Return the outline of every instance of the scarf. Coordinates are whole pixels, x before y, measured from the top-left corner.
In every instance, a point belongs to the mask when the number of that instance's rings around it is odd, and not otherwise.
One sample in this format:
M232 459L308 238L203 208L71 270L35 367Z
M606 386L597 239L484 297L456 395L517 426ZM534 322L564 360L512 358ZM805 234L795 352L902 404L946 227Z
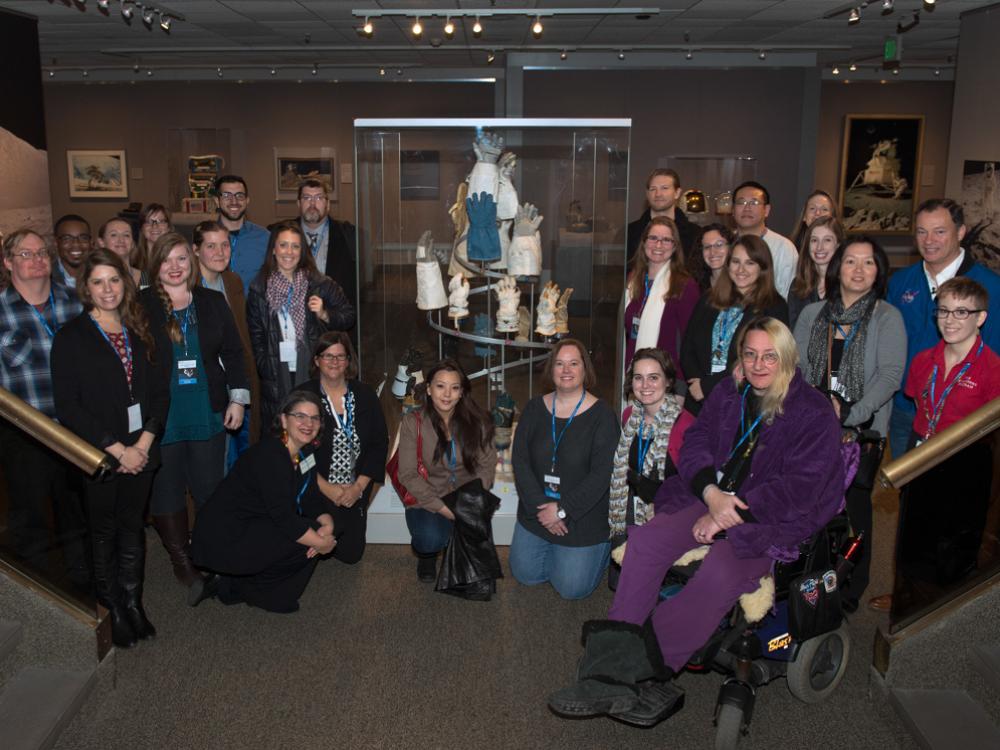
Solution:
M609 521L611 537L623 536L626 532L627 504L631 495L627 482L630 449L635 436L644 422L644 409L638 401L633 401L631 414L620 436L614 459L609 496ZM670 435L681 409L673 395L669 392L653 420L653 445L646 455L640 472L648 476L656 469L661 479L663 478ZM641 525L652 519L654 508L637 496L632 498L634 505L635 525Z
M876 293L873 289L845 310L842 299L825 303L816 318L811 329L807 352L807 380L811 385L820 386L826 381L828 366L828 351L831 325L839 325L843 328L854 326L850 345L843 353L838 370L837 378L848 401L854 403L863 398L865 381L864 370L864 353L868 326L877 301Z
M670 283L670 265L668 261L653 279L648 297L645 301L645 306L641 308L639 328L635 346L636 350L649 347L657 347L659 340L661 320L666 304L664 298Z
M267 302L271 311L280 316L282 308L288 303L290 316L293 322L296 340L305 342L305 333L306 297L308 281L305 271L300 269L294 273L294 282L290 282L280 271L273 272L267 280L266 293ZM290 302L288 297L290 288L292 292Z

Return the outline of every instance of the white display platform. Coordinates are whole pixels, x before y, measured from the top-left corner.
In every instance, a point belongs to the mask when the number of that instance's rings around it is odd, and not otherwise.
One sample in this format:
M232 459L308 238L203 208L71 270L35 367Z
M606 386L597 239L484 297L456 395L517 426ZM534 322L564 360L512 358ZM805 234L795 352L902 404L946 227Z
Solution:
M391 483L386 482L379 490L369 508L366 538L368 544L410 544L410 535L404 518L404 507ZM501 499L501 505L493 519L494 542L498 545L509 545L512 538L518 502L515 486L513 482L497 481L491 491Z

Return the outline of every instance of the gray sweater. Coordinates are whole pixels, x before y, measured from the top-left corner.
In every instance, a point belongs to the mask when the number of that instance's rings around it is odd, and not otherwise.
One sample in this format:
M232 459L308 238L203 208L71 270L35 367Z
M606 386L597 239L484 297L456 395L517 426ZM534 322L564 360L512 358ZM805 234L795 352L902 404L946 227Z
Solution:
M856 426L865 422L874 414L873 429L884 437L887 433L892 407L892 397L901 387L906 358L907 344L906 333L902 317L898 309L881 299L876 304L868 328L863 359L865 383L863 397L853 405L844 425ZM812 327L826 301L820 301L809 305L802 311L795 325L794 335L799 350L801 367L804 373L808 371L806 358Z

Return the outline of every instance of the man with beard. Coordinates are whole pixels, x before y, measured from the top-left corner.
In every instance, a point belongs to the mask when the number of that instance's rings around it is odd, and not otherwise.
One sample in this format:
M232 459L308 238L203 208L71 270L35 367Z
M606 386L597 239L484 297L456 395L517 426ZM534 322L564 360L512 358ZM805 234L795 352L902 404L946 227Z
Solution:
M678 173L671 169L658 168L653 170L647 179L646 186L647 208L637 220L629 224L627 235L627 261L631 262L643 232L652 217L664 216L673 220L677 227L685 258L691 253L699 230L675 204L681 195L681 182Z
M298 202L300 210L300 223L314 257L318 270L338 283L353 306L358 309L357 287L355 254L356 250L356 237L355 228L352 224L335 220L328 216L329 202L328 188L323 181L310 178L301 182L298 191Z
M69 214L61 217L54 225L54 233L57 245L58 259L58 265L54 272L56 278L70 288L75 288L77 277L81 270L83 261L92 248L91 242L92 238L90 225L83 217L73 214Z
M269 237L267 230L247 219L246 214L250 199L246 182L242 177L235 175L222 175L216 179L213 192L217 205L220 223L229 231L229 240L232 253L231 268L242 280L245 292L263 264L266 254Z
M786 299L794 276L799 254L790 240L766 227L766 220L771 210L769 194L766 188L757 182L748 181L739 185L734 192L733 215L740 235L754 234L762 238L768 246L771 253L776 290Z

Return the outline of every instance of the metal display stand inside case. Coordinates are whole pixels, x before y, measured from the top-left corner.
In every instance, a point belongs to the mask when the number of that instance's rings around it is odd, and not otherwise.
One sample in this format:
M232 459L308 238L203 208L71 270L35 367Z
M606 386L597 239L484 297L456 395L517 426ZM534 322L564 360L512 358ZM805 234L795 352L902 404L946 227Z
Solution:
M569 336L582 340L602 374L596 391L610 401L619 384L613 376L616 344L619 334L617 316L625 278L625 244L630 120L525 119L360 119L355 121L355 175L360 303L359 326L361 378L372 384L392 379L404 354L413 347L420 351L424 368L443 355L457 358L474 381L474 396L488 409L497 390L510 391L520 409L537 391L538 366L547 356L553 340L534 334L536 307L541 288L548 282L575 289L569 305ZM495 332L493 283L507 274L480 262L462 262L470 281L469 317L456 322L439 309L423 315L416 305L416 246L423 232L430 230L436 246L452 247L456 229L448 212L477 161L472 142L484 131L503 138L503 151L515 153L518 162L512 177L519 203L531 202L544 218L540 226L541 268L537 276L517 278L521 305L529 307L532 320L530 341L516 341L513 334ZM476 316L487 315L490 327L475 329ZM441 266L446 287L448 262Z

